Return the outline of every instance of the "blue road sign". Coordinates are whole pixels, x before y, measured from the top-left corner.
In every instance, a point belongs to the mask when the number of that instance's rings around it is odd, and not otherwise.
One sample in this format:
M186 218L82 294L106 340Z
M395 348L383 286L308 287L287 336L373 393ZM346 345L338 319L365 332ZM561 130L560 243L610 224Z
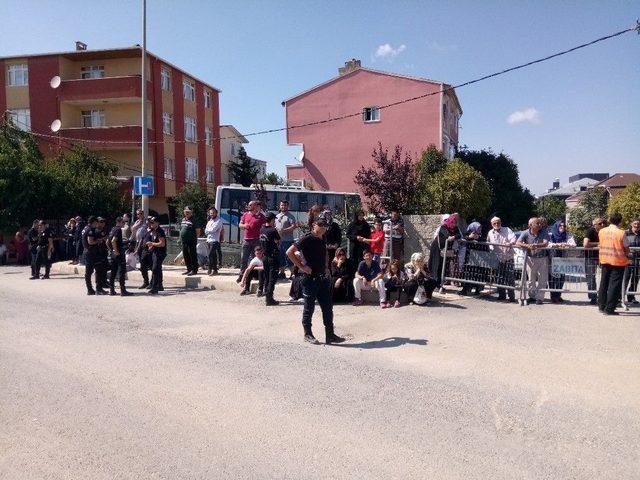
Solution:
M154 195L154 180L152 176L134 176L134 195L145 195L150 196Z

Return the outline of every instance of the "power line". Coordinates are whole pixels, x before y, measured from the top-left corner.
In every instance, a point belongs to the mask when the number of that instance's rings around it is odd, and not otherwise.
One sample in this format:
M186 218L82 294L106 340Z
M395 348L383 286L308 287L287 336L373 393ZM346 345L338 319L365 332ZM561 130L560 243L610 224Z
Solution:
M452 86L448 86L432 92L383 105L378 107L380 110L455 90L537 64L553 59L619 36L634 31L640 34L640 21L637 21L635 26L620 31L556 53L468 81ZM362 115L361 111L354 113L301 124L258 131L245 134L222 137L212 137L211 142L215 141L262 135L281 132L311 126L321 125ZM32 132L36 136L87 144L141 145L140 141L97 140L66 137ZM169 144L188 143L199 143L208 139L192 140L148 141L147 144L156 144L165 143Z

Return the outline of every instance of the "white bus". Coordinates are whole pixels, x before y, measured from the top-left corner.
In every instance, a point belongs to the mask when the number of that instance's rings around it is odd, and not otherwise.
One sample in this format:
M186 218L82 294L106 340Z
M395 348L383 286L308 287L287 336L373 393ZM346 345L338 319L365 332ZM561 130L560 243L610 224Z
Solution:
M348 216L350 221L354 212L345 210L353 205L359 204L359 194L351 193L308 190L291 186L282 186L264 185L267 195L267 201L263 207L264 211L277 213L280 201L285 200L289 201L289 210L298 222L307 223L308 211L313 205L318 204L332 211L334 215L339 214ZM245 187L238 185L229 185L227 186L218 186L216 191L215 206L224 222L225 227L224 240L230 243L240 243L242 233L238 227L239 219L244 212L249 201L257 198L257 190L255 186Z

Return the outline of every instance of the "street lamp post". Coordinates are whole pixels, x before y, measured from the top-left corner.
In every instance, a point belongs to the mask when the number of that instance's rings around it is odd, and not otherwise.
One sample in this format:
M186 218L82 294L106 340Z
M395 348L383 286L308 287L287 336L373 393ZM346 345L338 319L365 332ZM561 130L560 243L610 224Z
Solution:
M141 111L141 129L142 133L141 144L141 175L146 176L146 166L148 149L147 148L147 82L146 59L146 0L142 0L142 5L143 9L142 16L142 41L141 64L141 80L142 84L141 89L141 102L142 106ZM149 208L149 200L147 195L142 195L141 202L141 208L144 212L144 216L147 217Z

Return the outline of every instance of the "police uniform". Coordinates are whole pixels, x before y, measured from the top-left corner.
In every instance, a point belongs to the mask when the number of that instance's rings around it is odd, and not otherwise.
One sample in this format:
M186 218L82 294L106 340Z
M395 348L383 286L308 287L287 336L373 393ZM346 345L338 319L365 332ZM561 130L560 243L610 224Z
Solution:
M148 272L152 269L153 263L152 252L146 245L146 243L152 241L151 233L152 233L150 229L147 229L141 241L139 242L138 249L140 261L140 269L141 275L143 279L143 285L140 286L139 289L151 288L151 284L149 280L149 276Z
M96 229L90 225L85 226L82 232L81 238L84 251L85 261L85 281L88 294L93 295L96 293L92 285L92 275L94 271L98 252L97 254L98 244L91 245L88 241L89 238L96 239Z
M100 241L97 251L97 258L95 262L96 282L96 288L98 292L105 289L108 285L107 278L107 272L109 267L108 262L109 251L107 246L108 234L107 229L96 229L96 239Z
M153 247L151 251L152 263L152 271L151 288L150 293L157 293L160 291L164 290L163 285L163 278L162 265L166 255L166 235L163 229L159 225L156 229L150 230L149 234L151 242L156 243L160 241L163 237L165 240L165 247Z
M273 295L278 275L280 262L279 261L279 247L278 243L280 236L275 227L269 226L263 226L260 232L260 240L264 253L263 265L264 270L265 284L266 289L265 294L267 305L273 304L277 304L274 300Z
M38 247L38 236L39 234L37 225L28 230L27 235L28 240L29 244L30 260L31 270L31 278L33 279L38 278L36 271L37 245Z
M43 279L48 279L49 277L51 265L51 259L49 256L49 242L53 237L53 232L49 227L45 227L42 231L38 233L36 250L35 271L35 278L39 277L41 267L44 265L45 271Z
M123 234L121 227L114 226L109 235L109 245L112 246L115 241L118 253L117 256L114 249L111 255L112 255L110 279L110 291L111 295L115 295L115 285L116 277L117 275L120 287L120 292L123 296L128 294L125 285L126 261L126 257L124 249Z
M183 217L181 223L180 238L183 249L183 256L187 272L193 274L197 273L199 265L198 263L196 247L197 247L197 234L196 229L199 227L193 215L189 217Z

